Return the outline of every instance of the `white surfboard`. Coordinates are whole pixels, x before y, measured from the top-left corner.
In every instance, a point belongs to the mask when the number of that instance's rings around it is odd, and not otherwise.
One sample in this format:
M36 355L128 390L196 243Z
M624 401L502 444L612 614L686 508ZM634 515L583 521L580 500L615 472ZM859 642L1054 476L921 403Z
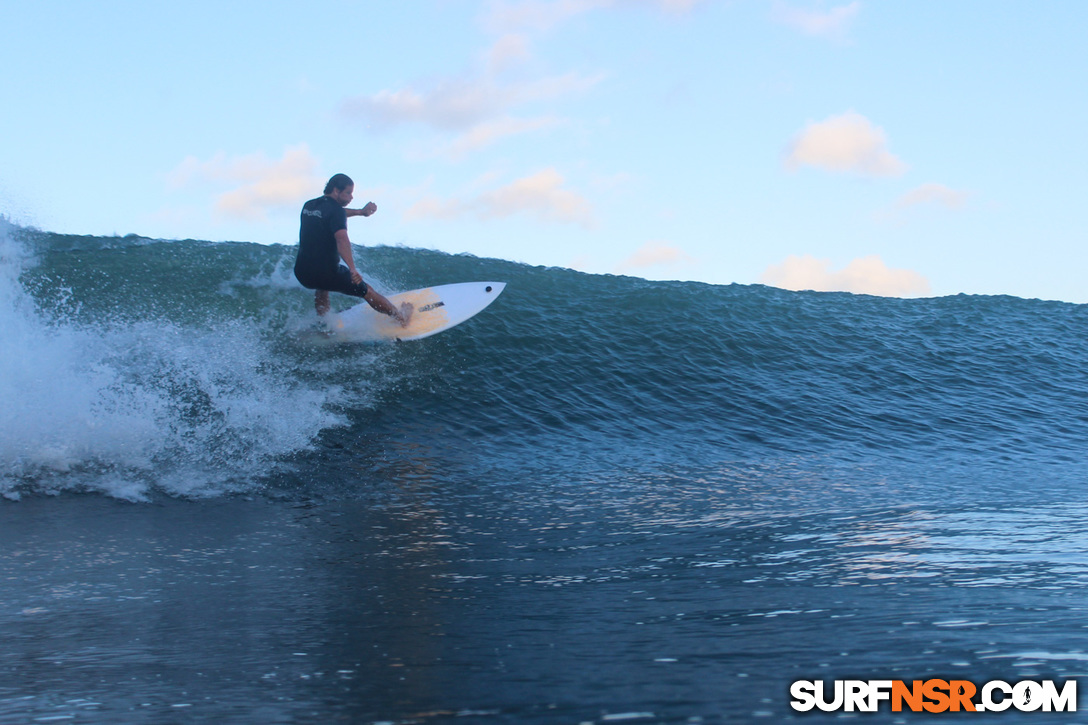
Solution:
M328 316L328 327L334 338L349 341L399 341L422 339L451 328L473 317L492 303L507 285L503 282L471 282L430 287L387 296L391 303L398 307L405 302L411 303L415 310L406 328L389 316L377 312L364 302L340 313Z

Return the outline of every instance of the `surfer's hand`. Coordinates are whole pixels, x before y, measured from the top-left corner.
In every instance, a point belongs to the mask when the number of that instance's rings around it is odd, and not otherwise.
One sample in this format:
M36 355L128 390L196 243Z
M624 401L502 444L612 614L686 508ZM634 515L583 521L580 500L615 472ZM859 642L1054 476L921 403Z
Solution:
M369 217L377 211L377 205L373 202L369 202L362 208L361 212L364 217Z
M362 283L363 279L361 275L357 269L353 268L350 270L351 280L353 284L358 285Z
M415 308L410 302L405 302L400 307L400 308L395 315L402 327L406 327L409 323Z

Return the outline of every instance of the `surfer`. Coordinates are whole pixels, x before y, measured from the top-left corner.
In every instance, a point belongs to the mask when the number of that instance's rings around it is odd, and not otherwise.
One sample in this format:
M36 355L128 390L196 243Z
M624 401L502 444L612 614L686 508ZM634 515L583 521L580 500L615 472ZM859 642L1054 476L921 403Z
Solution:
M354 183L347 175L338 173L331 177L324 190L324 195L306 202L301 213L299 249L294 268L295 276L304 287L315 290L315 309L320 317L330 310L329 292L334 291L364 299L377 311L395 318L402 326L407 326L413 311L411 304L405 303L399 309L364 282L354 263L351 244L347 232L347 217L359 216L370 217L378 208L373 202L369 202L361 209L345 209L353 199Z

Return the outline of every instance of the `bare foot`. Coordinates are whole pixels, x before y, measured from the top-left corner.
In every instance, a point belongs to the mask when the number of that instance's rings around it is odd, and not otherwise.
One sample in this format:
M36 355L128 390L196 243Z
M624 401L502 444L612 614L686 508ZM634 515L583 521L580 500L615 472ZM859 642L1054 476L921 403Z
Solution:
M396 316L402 327L407 327L410 321L414 311L414 307L410 302L405 302L400 307L396 315Z

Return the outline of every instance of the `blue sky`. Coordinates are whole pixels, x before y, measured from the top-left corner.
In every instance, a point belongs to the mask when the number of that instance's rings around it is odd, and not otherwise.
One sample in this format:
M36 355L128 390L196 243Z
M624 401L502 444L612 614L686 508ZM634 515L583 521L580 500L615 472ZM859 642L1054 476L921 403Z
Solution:
M978 293L1088 302L1088 142L1088 3L985 0L915 3L862 0L415 0L317 5L299 2L72 2L61 6L0 0L6 33L0 48L0 211L17 222L64 233L295 243L300 205L340 171L356 181L356 207L373 199L380 212L348 225L354 243L422 247L609 274L914 296Z

